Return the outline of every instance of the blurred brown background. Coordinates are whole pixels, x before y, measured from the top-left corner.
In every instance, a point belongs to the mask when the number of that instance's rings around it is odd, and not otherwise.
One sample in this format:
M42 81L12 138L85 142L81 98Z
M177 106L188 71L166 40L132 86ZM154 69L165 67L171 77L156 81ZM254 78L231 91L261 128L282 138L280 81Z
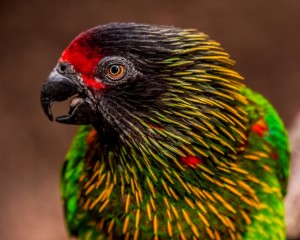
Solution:
M0 1L0 27L1 31L0 44L0 191L0 239L11 240L61 240L68 239L64 226L59 195L59 174L63 159L76 128L49 122L42 111L39 102L40 87L65 47L79 32L96 25L119 21L129 21L158 24L165 24L197 28L223 44L225 48L237 62L236 68L245 77L249 86L262 93L275 105L287 126L289 127L300 108L300 73L299 68L300 50L299 46L300 38L300 2L296 0L268 1L255 0L249 1L234 0L220 1L194 0L124 1L81 1L77 0L29 1Z

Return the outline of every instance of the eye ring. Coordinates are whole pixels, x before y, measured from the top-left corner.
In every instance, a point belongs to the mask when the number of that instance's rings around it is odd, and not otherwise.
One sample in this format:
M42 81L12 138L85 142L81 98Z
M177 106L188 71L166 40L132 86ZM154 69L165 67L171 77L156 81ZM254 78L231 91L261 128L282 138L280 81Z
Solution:
M104 56L106 57L102 58L98 64L98 68L96 73L100 82L111 86L115 86L126 83L129 81L133 81L137 76L140 73L135 69L135 65L128 59L121 56Z
M123 65L119 64L111 64L113 65L109 65L106 69L106 74L109 78L113 80L117 80L123 77L125 73L125 69Z

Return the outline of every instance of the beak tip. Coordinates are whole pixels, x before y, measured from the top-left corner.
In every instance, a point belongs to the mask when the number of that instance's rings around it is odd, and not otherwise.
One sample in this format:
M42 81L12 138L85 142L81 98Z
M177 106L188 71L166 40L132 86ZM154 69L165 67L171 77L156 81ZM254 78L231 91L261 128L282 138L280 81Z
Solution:
M53 115L51 109L51 104L50 104L48 105L47 105L46 109L44 109L45 112L47 116L50 121L53 121Z
M44 109L44 111L47 117L50 121L53 121L53 117L50 107L47 108L49 109Z
M51 101L49 99L45 98L42 97L42 94L41 96L41 105L44 112L50 121L53 121L53 115L51 109Z
M52 115L48 115L48 119L51 121L53 121L53 116Z

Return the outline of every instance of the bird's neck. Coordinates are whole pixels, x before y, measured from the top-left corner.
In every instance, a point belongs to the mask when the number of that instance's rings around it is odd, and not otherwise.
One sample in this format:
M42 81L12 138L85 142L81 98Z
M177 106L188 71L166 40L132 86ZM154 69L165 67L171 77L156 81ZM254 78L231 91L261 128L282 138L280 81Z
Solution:
M218 235L222 235L224 231L237 237L246 225L238 222L243 221L242 215L248 217L247 212L242 209L247 208L247 204L240 202L239 191L234 189L229 183L236 184L235 180L227 178L213 172L204 166L199 165L197 171L192 167L184 167L180 172L169 166L162 166L152 153L148 154L139 152L132 146L128 147L116 145L102 144L94 132L90 137L86 160L86 177L81 179L82 190L81 197L84 209L97 213L97 221L101 222L100 227L108 230L113 221L119 222L117 233L133 236L140 227L149 236L159 236L159 232L168 232L168 236L179 235L189 238L193 236L204 239L214 239ZM231 172L231 175L238 179L238 173ZM239 224L239 231L237 231L235 224ZM232 220L240 218L237 223ZM115 217L110 219L112 212Z

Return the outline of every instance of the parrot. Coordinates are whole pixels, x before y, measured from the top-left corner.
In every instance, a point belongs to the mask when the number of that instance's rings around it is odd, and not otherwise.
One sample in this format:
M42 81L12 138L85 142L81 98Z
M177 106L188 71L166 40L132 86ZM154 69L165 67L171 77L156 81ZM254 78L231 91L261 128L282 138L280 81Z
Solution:
M42 108L49 120L53 121L52 103L69 101L68 112L55 118L58 123L80 125L65 159L60 177L60 189L67 229L71 238L83 240L120 239L222 239L241 240L285 239L284 207L283 203L289 174L289 146L286 129L275 108L260 94L247 87L243 78L234 68L235 63L220 44L196 29L171 26L131 23L108 23L87 30L81 33L66 47L53 70L41 88L40 100Z

